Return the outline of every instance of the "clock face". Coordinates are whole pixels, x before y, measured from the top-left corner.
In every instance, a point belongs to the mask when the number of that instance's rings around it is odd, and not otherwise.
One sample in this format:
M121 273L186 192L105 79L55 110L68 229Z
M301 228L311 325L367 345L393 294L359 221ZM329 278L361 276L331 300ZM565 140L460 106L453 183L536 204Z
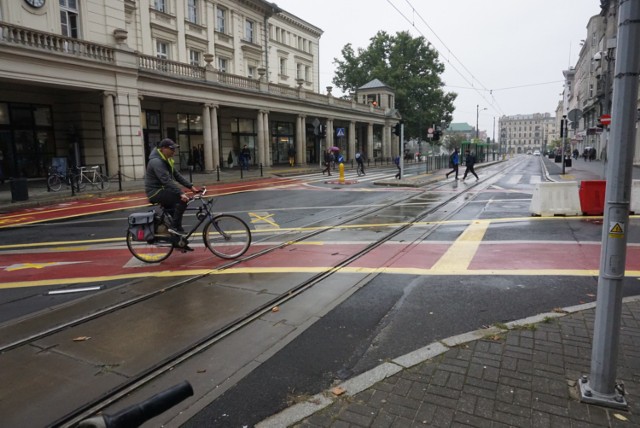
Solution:
M26 3L35 8L39 8L45 5L45 0L25 0L26 2Z

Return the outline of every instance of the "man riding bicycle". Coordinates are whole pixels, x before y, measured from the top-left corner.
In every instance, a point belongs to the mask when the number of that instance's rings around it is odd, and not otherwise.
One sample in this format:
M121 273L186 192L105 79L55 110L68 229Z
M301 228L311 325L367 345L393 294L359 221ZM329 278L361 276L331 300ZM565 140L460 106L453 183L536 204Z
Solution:
M151 152L145 177L145 191L149 201L153 204L159 204L171 215L173 222L168 232L180 236L184 236L185 232L182 226L182 218L187 206L190 197L179 187L178 183L188 188L194 192L201 191L191 183L174 168L174 160L175 150L179 147L173 140L166 138L161 141L156 149ZM190 251L194 251L186 245L183 250Z

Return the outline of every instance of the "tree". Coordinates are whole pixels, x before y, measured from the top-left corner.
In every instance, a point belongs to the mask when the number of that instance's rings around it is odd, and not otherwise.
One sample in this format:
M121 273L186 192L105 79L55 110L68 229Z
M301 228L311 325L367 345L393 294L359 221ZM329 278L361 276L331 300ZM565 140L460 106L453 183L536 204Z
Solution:
M405 124L405 138L426 137L427 128L435 124L445 129L451 122L454 109L453 103L458 94L442 90L444 85L440 77L445 67L439 60L437 51L422 37L413 38L408 32L399 32L392 36L381 30L371 40L367 49L358 48L357 55L350 43L344 46L341 52L344 59L333 58L337 68L333 83L344 92L354 92L359 87L377 78L395 90L395 106L401 115Z

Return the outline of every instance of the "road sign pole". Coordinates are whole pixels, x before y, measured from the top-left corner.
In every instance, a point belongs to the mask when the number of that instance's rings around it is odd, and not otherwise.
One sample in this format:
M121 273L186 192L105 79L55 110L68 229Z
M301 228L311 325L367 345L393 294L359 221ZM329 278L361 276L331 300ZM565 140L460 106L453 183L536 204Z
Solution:
M628 221L629 215L631 183L636 132L635 128L638 90L638 71L640 67L640 58L637 54L637 47L640 42L640 0L630 0L620 2L619 10L616 59L614 78L612 116L617 118L611 130L611 140L615 142L611 147L611 161L607 167L604 217L602 231L602 240L590 376L583 376L579 381L581 401L610 407L626 409L628 407L624 397L616 386L616 365L617 365L622 305L622 289L625 271Z

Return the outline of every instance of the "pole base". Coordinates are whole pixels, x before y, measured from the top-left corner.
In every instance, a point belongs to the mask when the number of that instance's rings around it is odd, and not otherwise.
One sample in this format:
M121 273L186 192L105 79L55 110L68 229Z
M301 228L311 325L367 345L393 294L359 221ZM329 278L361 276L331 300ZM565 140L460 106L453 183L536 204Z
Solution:
M623 410L628 410L628 404L625 399L624 396L618 393L608 394L602 394L595 391L591 388L586 376L582 376L578 381L580 393L580 401L585 403L592 404Z

